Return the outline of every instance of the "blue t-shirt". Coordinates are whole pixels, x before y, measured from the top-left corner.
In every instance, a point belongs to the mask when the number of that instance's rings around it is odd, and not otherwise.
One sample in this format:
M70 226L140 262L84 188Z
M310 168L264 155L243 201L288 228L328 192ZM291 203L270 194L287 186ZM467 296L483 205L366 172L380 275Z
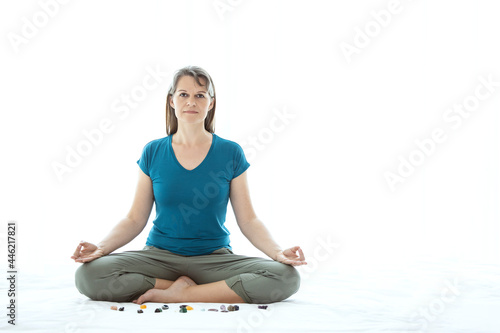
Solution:
M140 158L137 162L142 171L152 179L154 198L156 209L156 216L146 244L178 254L193 256L208 254L220 248L225 247L231 249L229 237L230 233L224 225L229 197L230 181L241 174L250 166L240 145L235 142L224 139L212 133L212 144L204 160L194 170L187 170L178 161L174 153L171 142L172 135L151 141L145 145Z

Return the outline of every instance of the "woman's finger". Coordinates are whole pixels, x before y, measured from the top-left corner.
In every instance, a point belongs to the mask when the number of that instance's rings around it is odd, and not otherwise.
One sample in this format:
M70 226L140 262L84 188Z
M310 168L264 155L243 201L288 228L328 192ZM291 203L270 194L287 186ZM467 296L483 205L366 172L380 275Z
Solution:
M289 259L283 259L279 260L281 263L286 264L292 265L293 263L293 261Z
M292 266L296 266L304 264L296 258L290 258L284 255L282 255L277 257L277 261L283 263L283 264L287 264Z
M80 254L82 246L81 242L77 247L73 255L73 256L77 258L81 255Z
M87 257L85 258L79 258L75 261L82 263L84 263L94 260L91 258Z
M298 249L299 255L299 259L300 261L304 261L305 259L304 253L303 252L301 248Z
M292 266L297 266L306 265L307 263L302 261L294 260L287 260L289 261L285 263L288 264Z

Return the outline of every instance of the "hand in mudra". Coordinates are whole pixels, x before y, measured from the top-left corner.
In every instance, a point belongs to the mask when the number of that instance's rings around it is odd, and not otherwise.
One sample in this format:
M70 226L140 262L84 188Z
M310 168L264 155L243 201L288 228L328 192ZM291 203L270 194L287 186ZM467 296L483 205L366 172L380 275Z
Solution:
M101 257L105 255L103 249L91 243L81 241L77 247L71 259L75 259L75 262L86 263Z
M299 246L295 246L279 252L276 256L276 261L294 266L305 265L307 264L302 250Z

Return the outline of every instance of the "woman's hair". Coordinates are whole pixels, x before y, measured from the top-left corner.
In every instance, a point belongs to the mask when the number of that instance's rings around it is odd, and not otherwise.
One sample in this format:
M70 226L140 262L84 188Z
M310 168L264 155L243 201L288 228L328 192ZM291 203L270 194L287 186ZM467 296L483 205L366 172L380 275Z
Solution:
M208 72L197 66L187 66L180 69L174 74L173 79L168 91L166 105L166 133L169 135L176 133L178 128L178 122L175 114L175 110L169 105L173 95L176 90L179 79L184 76L192 76L201 87L203 85L199 78L203 78L205 82L205 86L211 99L214 100L213 108L210 109L205 119L204 126L207 131L214 134L215 128L214 119L215 115L216 103L215 97L216 97L214 84Z

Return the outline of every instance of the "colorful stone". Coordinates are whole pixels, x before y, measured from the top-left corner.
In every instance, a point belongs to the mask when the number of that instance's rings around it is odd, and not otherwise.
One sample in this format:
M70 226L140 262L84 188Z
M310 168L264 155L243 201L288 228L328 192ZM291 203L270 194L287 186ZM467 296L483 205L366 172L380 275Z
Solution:
M169 309L169 306L168 305L164 305L163 304L162 309L165 310Z
M186 309L189 310L193 310L193 307L189 306L186 306Z
M146 305L142 305L141 304L140 309L145 309L148 307Z
M155 311L155 313L159 313L163 311L162 310L161 308L157 308Z
M117 310L117 306L111 306L111 310Z
M239 306L238 305L234 305L234 310L237 311L239 310Z
M226 309L225 305L221 305L220 308L222 311L225 311Z
M121 307L117 310L120 311L124 311L124 307Z
M260 309L267 309L268 306L266 305L262 305L257 307Z
M213 309L208 309L208 311L211 311L218 312L218 309L215 309L211 308Z
M181 313L187 313L187 311L186 307L181 307L179 311Z
M141 309L137 310L137 313L143 313L143 311L144 310Z
M233 305L229 305L227 309L229 311L235 311L235 309Z

